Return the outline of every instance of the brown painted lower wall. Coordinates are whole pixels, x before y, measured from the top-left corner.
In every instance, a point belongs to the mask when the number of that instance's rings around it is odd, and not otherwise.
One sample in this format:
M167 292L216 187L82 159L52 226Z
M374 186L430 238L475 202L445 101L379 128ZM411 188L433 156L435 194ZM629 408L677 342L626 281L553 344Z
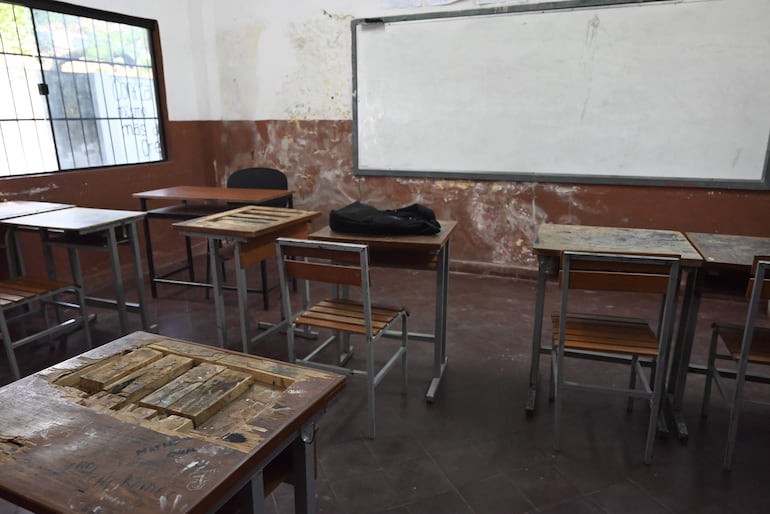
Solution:
M685 188L553 184L522 182L452 180L352 176L352 123L348 121L272 121L220 121L170 122L165 129L170 161L156 164L3 179L0 196L5 200L29 199L71 203L86 206L138 210L139 204L130 193L178 184L224 184L228 175L236 169L255 165L275 167L287 172L297 207L318 210L325 214L315 225L326 224L329 211L359 199L385 209L416 202L432 207L439 218L459 221L452 248L452 266L455 270L518 276L531 276L537 264L531 249L538 225L545 222L652 228L770 236L770 192ZM179 238L165 222L153 222L153 238L157 263L162 267L182 258ZM85 262L87 275L94 283L108 280L104 258L91 256ZM36 241L27 239L24 250L34 268L41 269Z
M132 193L178 184L212 184L213 177L204 166L205 160L203 152L201 123L196 122L174 122L166 126L169 159L165 162L143 165L115 167L0 179L0 201L17 200L31 200L69 203L79 206L131 210L140 210L139 201L131 197ZM94 252L81 252L86 283L97 286L111 282L107 255ZM168 223L161 222L153 232L153 239L162 242L157 248L160 261L177 258L178 236L171 234ZM28 270L32 274L44 274L39 239L35 234L22 234L23 251ZM66 273L69 268L64 251L55 253L60 273ZM130 265L130 254L124 250L121 254L121 264L125 267Z
M327 223L329 210L360 200L382 208L390 208L416 202L432 207L439 218L458 220L458 229L452 244L452 267L457 270L508 275L532 275L537 263L531 249L540 223L561 223L666 229L770 236L770 192L684 188L551 184L523 182L421 179L385 177L354 177L352 171L352 123L348 121L231 121L209 123L212 158L217 162L217 182L221 184L232 170L253 165L274 166L287 172L291 187L296 190L295 204L299 207L323 211L325 216L318 223Z

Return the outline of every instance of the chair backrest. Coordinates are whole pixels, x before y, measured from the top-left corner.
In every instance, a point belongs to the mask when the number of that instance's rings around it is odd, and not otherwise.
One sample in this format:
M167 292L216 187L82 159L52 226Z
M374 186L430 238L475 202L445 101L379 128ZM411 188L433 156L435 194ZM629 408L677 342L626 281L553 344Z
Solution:
M680 260L679 256L575 252L564 252L562 258L560 276L562 290L561 295L561 320L565 319L567 314L569 293L569 289L583 289L601 291L609 291L658 294L663 298L660 315L658 321L657 334L660 340L668 340L672 334L675 317L676 297L680 275Z
M743 372L745 372L745 364L749 354L760 303L770 299L770 256L763 256L755 256L752 267L752 273L747 290L747 295L749 302L742 341L741 360L743 368Z
M560 281L564 281L565 276L568 276L568 289L580 289L667 294L671 278L678 278L679 270L679 256L575 252L563 252L560 273Z
M232 173L227 180L227 188L246 188L263 189L288 190L288 181L286 175L281 171L273 168L257 167L239 169ZM273 207L292 207L291 202L291 198L289 197L263 202L261 205Z
M770 256L759 255L754 257L751 274L746 293L746 297L751 301L753 293L758 295L757 300L770 300L770 277L767 272L770 265ZM761 285L761 287L755 291L755 284L757 279Z
M318 282L346 287L348 286L360 288L361 301L367 318L371 319L370 277L368 247L360 244L316 241L286 238L278 238L276 244L283 305L285 314L290 318L291 308L289 297L289 284L295 279L303 281L306 303L310 302L308 282Z

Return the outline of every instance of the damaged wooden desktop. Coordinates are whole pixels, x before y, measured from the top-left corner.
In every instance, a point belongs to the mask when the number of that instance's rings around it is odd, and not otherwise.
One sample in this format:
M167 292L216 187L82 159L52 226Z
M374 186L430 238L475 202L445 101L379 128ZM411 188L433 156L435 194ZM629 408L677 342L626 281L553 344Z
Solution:
M345 385L344 376L143 332L136 332L1 388L0 393L0 497L34 512L155 513L264 512L263 497L283 480L294 484L296 513L315 512L314 475L316 422L329 402Z

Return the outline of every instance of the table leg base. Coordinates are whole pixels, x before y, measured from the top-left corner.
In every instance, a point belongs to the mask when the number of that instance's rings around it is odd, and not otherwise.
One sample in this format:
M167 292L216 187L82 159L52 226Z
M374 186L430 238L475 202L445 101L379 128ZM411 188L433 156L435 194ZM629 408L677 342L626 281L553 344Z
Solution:
M448 364L447 360L441 365L440 374L432 379L429 387L425 396L426 402L433 403L435 398L436 392L440 383L444 373Z
M525 410L527 416L533 416L535 411L536 406L537 388L538 387L530 385L528 393L526 405Z

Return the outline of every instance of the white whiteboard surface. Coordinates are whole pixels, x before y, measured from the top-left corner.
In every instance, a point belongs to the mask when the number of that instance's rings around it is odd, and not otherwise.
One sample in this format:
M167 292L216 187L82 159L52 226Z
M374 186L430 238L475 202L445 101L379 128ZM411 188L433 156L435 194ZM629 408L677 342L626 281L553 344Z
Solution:
M765 188L770 118L770 0L686 0L538 10L514 10L492 14L487 11L445 13L438 17L393 17L374 21L354 20L354 157L357 173L469 178L620 183L675 183ZM531 5L517 9L538 9Z

